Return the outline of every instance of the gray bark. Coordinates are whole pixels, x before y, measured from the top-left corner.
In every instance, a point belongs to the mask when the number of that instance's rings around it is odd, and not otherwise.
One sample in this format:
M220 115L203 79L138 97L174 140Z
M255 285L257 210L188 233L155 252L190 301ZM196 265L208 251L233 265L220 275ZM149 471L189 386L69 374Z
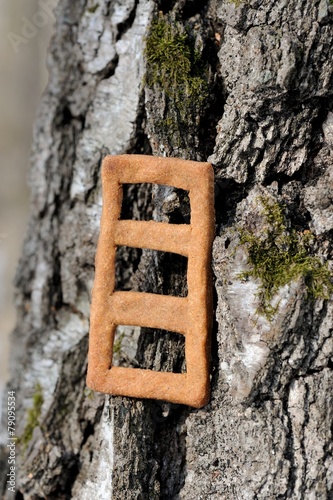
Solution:
M150 0L102 1L60 0L57 10L57 25L50 52L50 81L40 107L35 129L30 182L32 197L30 225L16 279L18 324L13 334L10 390L17 390L17 436L23 436L37 383L42 387L43 405L28 446L19 445L17 487L24 499L54 498L107 499L331 499L333 476L331 421L333 376L332 300L308 300L303 279L291 282L278 292L279 308L272 322L257 312L260 282L251 278L244 284L238 276L249 265L236 228L253 222L258 233L265 231L257 200L261 196L286 204L288 220L299 232L310 230L316 237L313 252L331 264L333 224L331 163L333 152L333 27L333 7L328 0L252 0L248 2L208 1L154 2ZM212 394L210 403L199 411L162 402L99 395L85 388L85 378L90 296L94 275L94 260L101 210L100 162L104 155L126 153L163 154L212 162L216 175L216 237L213 250L216 306L212 346ZM192 31L197 47L209 56L210 97L200 118L190 109L187 127L169 134L160 118L177 116L160 87L145 85L145 38L159 9ZM151 251L131 252L125 249L119 256L118 285L126 288L184 295L186 284L184 263L169 262L166 256ZM170 188L135 188L126 191L125 202L133 207L133 218L148 212L157 220L181 221L187 217L186 201L179 192ZM183 343L176 335L142 332L135 361L150 369L181 369Z

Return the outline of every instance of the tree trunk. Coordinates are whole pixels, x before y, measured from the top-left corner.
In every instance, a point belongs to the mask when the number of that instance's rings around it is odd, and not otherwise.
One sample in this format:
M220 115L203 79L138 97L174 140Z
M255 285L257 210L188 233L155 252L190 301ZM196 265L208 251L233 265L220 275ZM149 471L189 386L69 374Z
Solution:
M32 194L30 225L16 279L17 326L12 338L11 378L7 390L16 391L17 445L16 498L145 499L332 499L333 469L331 436L333 369L331 278L333 219L332 199L333 111L332 91L333 6L329 0L172 1L130 0L60 0L57 9L57 24L50 51L50 81L40 107L35 129L30 185ZM210 404L199 410L157 401L106 396L90 391L85 384L90 297L94 276L94 261L101 211L100 163L105 154L148 153L212 162L216 178L216 237L213 249L213 268L215 279L215 318L212 341L212 392ZM182 295L186 294L186 262L166 254L122 248L118 257L117 279L119 288ZM135 359L129 359L137 332L124 330L118 361L161 370L183 370L183 340L177 334L146 331L140 333ZM147 217L178 223L188 221L187 196L174 188L131 185L125 192L124 209L131 218ZM282 266L282 275L259 267L255 275L255 242ZM176 66L181 55L176 51L174 71L156 56L160 41L165 43L162 53L170 61L168 50L184 50L190 69ZM12 497L3 478L5 498Z

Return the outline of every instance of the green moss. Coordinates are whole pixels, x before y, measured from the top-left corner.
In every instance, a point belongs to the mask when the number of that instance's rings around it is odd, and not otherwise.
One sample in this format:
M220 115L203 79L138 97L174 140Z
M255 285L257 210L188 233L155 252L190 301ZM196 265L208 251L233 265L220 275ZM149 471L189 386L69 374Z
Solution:
M228 0L230 4L231 3L234 4L236 8L237 8L242 5L250 5L250 1L248 0Z
M233 3L236 7L240 6L243 2L244 3L246 2L243 0L229 0L229 3Z
M87 9L89 13L95 13L99 6L100 5L96 4L92 6Z
M87 386L84 391L85 396L90 400L93 400L95 395L95 392L89 388Z
M208 85L205 76L205 66L201 60L201 54L195 49L193 40L180 24L172 20L167 16L160 14L157 20L153 22L146 42L146 57L147 63L146 82L149 87L158 86L163 90L167 98L169 107L174 108L180 121L186 122L193 109L198 110L208 96ZM170 116L166 119L171 120Z
M24 449L26 449L28 445L32 438L34 429L40 424L39 419L41 412L42 406L44 401L41 384L37 383L35 389L32 400L34 405L28 410L27 417L27 423L22 436L18 440L19 443L22 444Z
M124 333L122 333L117 339L114 343L113 349L113 353L119 355L121 354L121 347L122 341L124 337Z
M282 207L277 203L261 198L259 200L263 207L263 214L267 222L267 227L260 237L247 230L240 230L240 243L246 246L248 254L248 259L250 270L239 275L243 279L248 279L249 277L258 278L261 282L259 294L260 302L258 313L263 314L271 320L277 309L271 306L271 300L280 288L296 279L303 278L306 286L308 298L319 298L328 299L333 292L333 286L332 275L327 264L322 263L320 259L310 253L314 237L310 231L298 232L288 227Z

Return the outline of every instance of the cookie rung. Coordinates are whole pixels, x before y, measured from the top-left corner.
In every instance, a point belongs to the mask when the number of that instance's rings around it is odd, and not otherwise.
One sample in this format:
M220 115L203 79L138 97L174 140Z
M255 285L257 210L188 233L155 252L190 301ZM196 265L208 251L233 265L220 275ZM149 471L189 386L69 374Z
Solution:
M114 366L111 371L113 376L106 376L100 381L99 390L108 393L115 395L128 396L132 396L133 392L140 398L152 398L161 400L170 399L177 403L186 404L191 405L193 400L193 394L187 390L187 380L188 378L186 373L182 374L166 372L159 372L147 369L118 367ZM178 396L175 396L175 391Z
M189 327L188 310L188 302L186 298L175 297L148 293L119 291L111 294L109 304L112 311L113 322L119 325L129 325L163 329L183 334L185 335Z
M186 224L182 225L171 224L162 222L145 221L122 220L117 223L115 237L115 241L116 245L121 245L133 247L151 249L180 254L184 256L188 256L191 236L191 226Z

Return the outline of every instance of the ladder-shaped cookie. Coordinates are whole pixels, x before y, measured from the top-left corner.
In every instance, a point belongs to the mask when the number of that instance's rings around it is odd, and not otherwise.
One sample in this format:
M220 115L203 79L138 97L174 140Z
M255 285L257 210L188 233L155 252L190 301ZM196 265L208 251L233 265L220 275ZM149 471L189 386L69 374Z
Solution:
M102 165L103 205L100 234L96 256L96 271L92 299L89 345L87 384L94 390L111 394L141 398L151 398L200 407L207 403L209 396L209 379L210 333L212 317L211 249L214 233L214 195L213 172L210 164L177 159L138 155L107 156ZM151 249L180 254L188 258L187 280L188 286L188 297L178 297L127 291L115 291L115 269L116 249L118 245ZM118 325L130 325L169 330L185 335L186 373L159 372L145 369L112 366L113 346L115 331ZM122 200L122 183L154 183L177 187L189 192L191 215L190 224L179 225L152 221L120 220Z

